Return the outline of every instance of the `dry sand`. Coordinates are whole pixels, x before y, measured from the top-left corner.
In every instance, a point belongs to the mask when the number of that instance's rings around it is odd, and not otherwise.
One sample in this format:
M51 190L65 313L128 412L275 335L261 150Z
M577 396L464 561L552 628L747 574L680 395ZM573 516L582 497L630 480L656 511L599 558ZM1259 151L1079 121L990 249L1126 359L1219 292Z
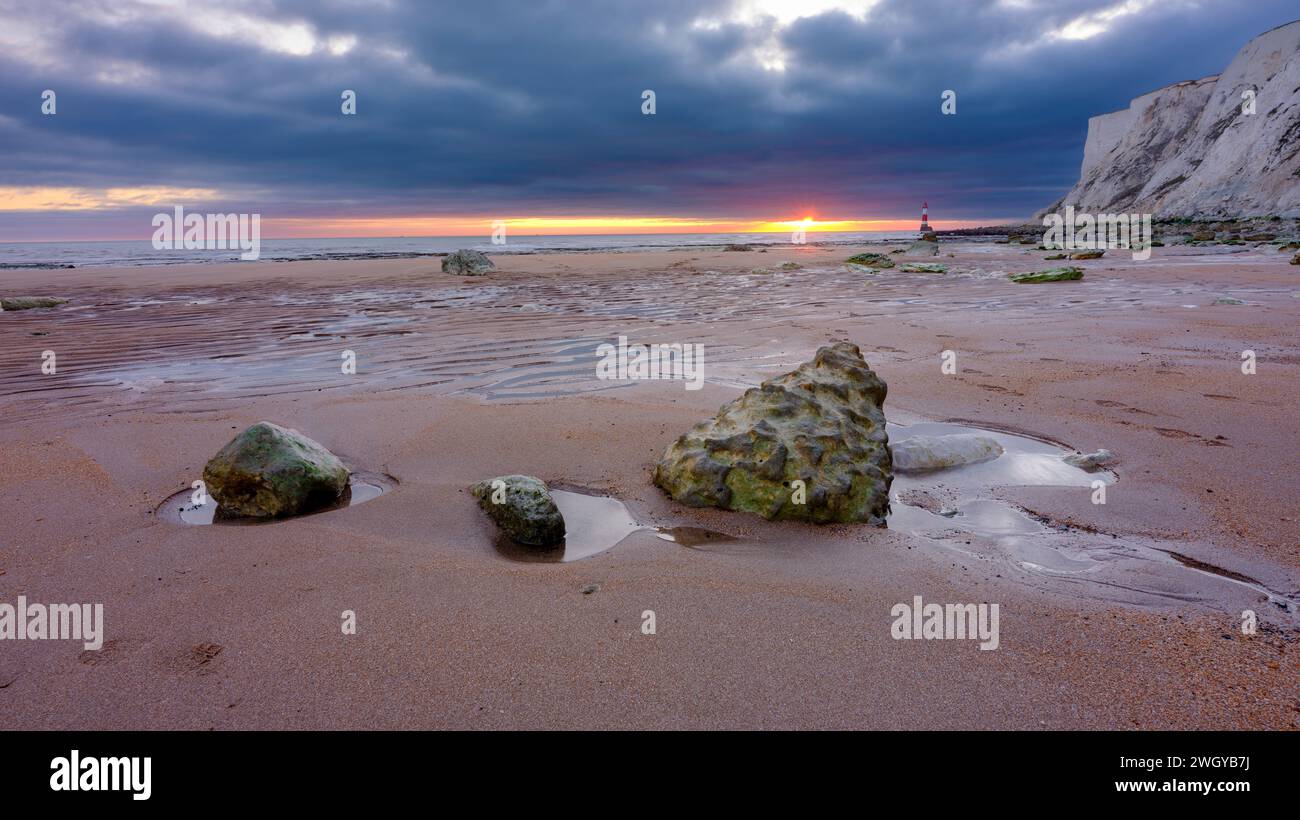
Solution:
M1062 583L1001 554L995 539L933 539L866 527L797 525L674 504L649 483L651 465L675 437L749 385L792 368L831 338L853 340L891 387L886 414L1014 429L1087 451L1105 446L1121 458L1104 507L1081 488L1004 488L998 496L1082 537L1137 539L1245 577L1294 601L1299 587L1300 271L1273 249L1161 249L1145 264L1120 255L1086 263L1083 282L1016 286L1001 274L1053 265L1020 248L970 242L943 245L949 275L850 272L837 263L860 248L498 256L499 272L473 280L445 275L430 261L272 263L4 272L5 294L68 297L63 309L0 314L0 516L0 601L103 602L108 641L98 653L69 640L0 643L0 728L792 727L977 728L1297 728L1300 712L1296 619L1251 590L1186 568L1164 596L1114 583ZM199 476L205 461L242 427L266 419L307 432L357 468L388 472L400 486L367 504L270 525L193 527L160 520L156 508ZM638 531L604 554L571 563L523 563L504 554L465 488L475 480L515 471L622 499L643 524L704 526L740 540L695 550ZM630 385L596 381L594 346L622 334L644 342L703 342L709 383L697 392L670 381ZM893 641L889 608L916 595L935 602L999 602L1001 648L983 652L971 641ZM1240 634L1242 600L1260 610L1260 632ZM357 352L358 374L340 373L342 350ZM358 635L340 633L342 611L356 611ZM957 352L958 374L941 373L941 351ZM56 376L39 371L45 349L59 356ZM642 611L656 612L657 635L640 633ZM1258 373L1240 373L1244 349L1256 351Z

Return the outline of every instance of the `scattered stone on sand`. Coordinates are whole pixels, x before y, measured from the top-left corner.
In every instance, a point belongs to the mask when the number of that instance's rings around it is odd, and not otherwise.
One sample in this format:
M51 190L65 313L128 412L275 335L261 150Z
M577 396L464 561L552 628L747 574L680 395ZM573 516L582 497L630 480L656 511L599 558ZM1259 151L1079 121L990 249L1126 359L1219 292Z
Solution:
M54 297L32 297L14 297L0 298L0 310L7 311L17 311L33 309L44 309L53 308L68 302L68 300Z
M508 475L478 482L470 488L479 505L508 536L522 544L532 546L554 546L565 540L565 522L545 483L536 477L521 475Z
M1067 255L1062 253L1063 254L1055 254L1044 257L1044 261L1058 261L1068 259Z
M724 251L731 252L747 252L752 250L752 246L745 244L728 244L723 249Z
M899 269L903 272L916 273L932 273L947 274L947 266L941 263L926 263L914 262L905 264Z
M483 253L469 249L461 249L449 254L443 258L441 265L443 272L466 276L474 276L483 275L496 269L495 264Z
M594 593L600 590L600 584L589 584L583 587L581 591L583 595L589 595Z
M1062 457L1065 463L1089 472L1094 472L1101 469L1114 462L1115 458L1111 452L1105 449L1100 449L1095 452L1086 454L1076 453Z
M845 264L878 269L889 268L894 267L894 261L885 254L873 253L862 253L851 257L845 261Z
M1086 260L1102 258L1105 252L1102 250L1087 250L1073 253L1069 256L1073 260Z
M1294 265L1300 265L1300 251L1294 255L1289 264Z
M781 264L780 268L783 270L795 270L802 269L802 265L793 261L789 261Z
M937 256L939 253L939 245L937 241L932 241L923 239L912 243L905 251L906 255L913 256Z
M1243 305L1244 301L1231 297L1220 297L1215 300L1213 304L1218 305Z
M928 472L992 460L1002 455L1005 449L993 438L971 434L957 434L942 436L918 436L894 442L890 447L895 471L901 473L913 473Z
M883 409L887 386L868 366L856 344L840 342L819 349L813 359L790 373L767 380L721 408L716 416L701 422L670 446L654 470L654 483L679 502L691 507L712 507L756 513L768 519L788 519L827 523L864 522L883 527L888 510L892 471Z
M226 516L269 518L300 514L336 503L348 485L349 471L338 458L321 445L297 431L266 422L260 422L245 429L206 464L203 475L207 490L217 502L219 512Z
M1058 267L1036 272L1013 273L1008 276L1014 283L1038 283L1079 280L1083 278L1083 270L1077 267Z
M1201 230L1194 232L1191 236L1191 241L1198 242L1213 242L1216 238L1216 233L1212 230Z

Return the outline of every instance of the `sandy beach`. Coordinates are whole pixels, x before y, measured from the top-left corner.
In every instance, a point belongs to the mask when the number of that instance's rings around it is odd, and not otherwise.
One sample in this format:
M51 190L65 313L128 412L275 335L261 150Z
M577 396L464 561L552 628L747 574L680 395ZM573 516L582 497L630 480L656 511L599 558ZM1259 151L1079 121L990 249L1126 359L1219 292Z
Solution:
M68 298L59 309L0 313L0 514L0 599L103 602L105 648L86 652L77 641L16 641L0 655L0 728L1300 728L1300 447L1300 270L1273 247L1162 247L1145 263L1117 250L1085 263L1083 281L1019 286L1005 275L1044 268L1043 253L991 242L944 240L938 260L949 273L859 272L841 263L866 247L790 246L768 250L496 255L497 272L471 279L442 273L436 260L260 263L5 271L5 293ZM670 442L746 389L809 360L821 344L849 339L889 386L886 416L901 425L948 421L1119 457L1102 506L1087 486L989 487L987 500L1017 527L888 528L799 524L679 505L650 483L651 470ZM262 419L303 431L357 469L392 477L390 490L368 503L266 525L189 526L167 515L166 504L236 432ZM466 489L475 481L511 472L538 476L553 487L618 499L641 528L600 554L568 562L528 560L505 547ZM997 602L1001 608L1000 648L983 652L971 641L894 640L889 610L919 594L932 601ZM703 344L706 384L696 392L679 381L613 382L596 379L596 346L622 335L644 342ZM689 545L662 539L653 527L695 527L732 538ZM340 634L343 611L356 612L357 635ZM1258 613L1258 632L1242 634L1244 609ZM57 374L41 372L45 350L57 354ZM941 372L943 351L955 352L956 374ZM656 634L641 632L644 611L655 612ZM341 372L340 357L355 352L356 374ZM1245 350L1255 352L1256 373L1241 372Z

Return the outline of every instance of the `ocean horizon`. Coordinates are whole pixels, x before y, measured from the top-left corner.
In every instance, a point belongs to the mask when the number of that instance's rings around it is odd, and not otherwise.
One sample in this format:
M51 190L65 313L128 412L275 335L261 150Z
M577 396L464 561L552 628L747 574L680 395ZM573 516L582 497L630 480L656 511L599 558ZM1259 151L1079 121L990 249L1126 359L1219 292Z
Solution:
M433 257L466 248L494 254L572 253L591 252L628 252L739 244L762 246L782 246L791 244L789 232L741 233L542 235L508 236L505 244L493 244L488 236L375 237L262 239L260 257L255 262L380 259ZM39 267L151 266L160 265L243 262L239 248L223 250L154 249L151 240L128 240L0 243L0 270ZM863 232L810 232L805 245L846 245L915 239L918 231L871 231Z

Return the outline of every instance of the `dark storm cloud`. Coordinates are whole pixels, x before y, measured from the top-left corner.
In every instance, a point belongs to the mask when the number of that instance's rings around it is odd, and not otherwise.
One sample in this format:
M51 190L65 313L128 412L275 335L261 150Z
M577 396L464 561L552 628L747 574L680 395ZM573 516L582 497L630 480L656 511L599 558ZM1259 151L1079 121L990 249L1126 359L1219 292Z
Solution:
M929 198L944 218L1020 216L1052 200L1074 182L1088 119L1158 86L1219 71L1247 39L1289 19L1288 3L1151 3L1082 41L1051 36L1079 16L1120 5L1117 1L951 3L883 0L861 18L837 9L795 20L737 13L731 2L307 2L189 3L173 10L145 2L0 2L0 186L134 187L159 185L226 190L240 209L287 216L446 214L665 214L697 217L786 218L812 208L830 218L910 216L920 198ZM0 213L0 239L48 224L85 225L85 216ZM958 116L940 116L939 94L950 87L958 92ZM58 116L39 115L40 91L58 91ZM658 115L642 117L640 93L648 87L658 94ZM358 116L339 114L341 90L357 90Z

